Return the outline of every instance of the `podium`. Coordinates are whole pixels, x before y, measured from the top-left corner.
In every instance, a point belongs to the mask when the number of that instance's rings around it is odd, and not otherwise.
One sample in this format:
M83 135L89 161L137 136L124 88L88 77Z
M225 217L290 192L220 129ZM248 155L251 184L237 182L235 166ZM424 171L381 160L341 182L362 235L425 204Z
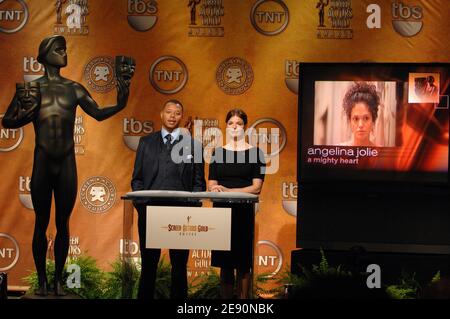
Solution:
M178 239L173 236L162 244L157 240L149 243L149 236L147 235L146 247L168 249L172 248L179 249L201 249L210 250L212 245L229 240L231 245L231 233L227 234L220 231L227 223L226 219L217 211L211 210L219 210L224 208L209 208L202 206L207 202L226 204L252 204L253 210L252 223L253 221L251 237L253 241L251 253L251 257L250 282L248 296L253 298L254 261L255 241L254 235L255 209L255 204L259 202L259 197L253 194L236 192L195 192L177 191L150 190L146 191L140 191L130 192L122 196L123 204L123 228L122 253L123 263L124 267L129 267L132 256L131 251L125 246L132 242L133 238L134 213L134 207L133 203L147 204L147 217L153 211L153 217L167 220L171 213L176 214L180 207L193 213L188 216L187 222L165 223L166 227L162 227L161 223L153 227L152 232L157 232L159 228L163 229L160 237L164 237L171 229L177 231L191 230L196 232L196 235L203 236L210 230L209 236L214 236L207 240L190 241L181 235ZM201 216L202 212L206 222L189 226L190 216ZM130 287L123 281L123 296L131 298ZM158 206L158 202L170 203L172 206L162 207ZM230 211L229 230L231 232L231 209ZM149 234L149 223L147 218L147 234ZM231 250L225 248L221 246L220 250ZM217 227L210 227L211 224L219 226ZM158 238L164 241L164 238ZM193 215L197 213L201 215Z

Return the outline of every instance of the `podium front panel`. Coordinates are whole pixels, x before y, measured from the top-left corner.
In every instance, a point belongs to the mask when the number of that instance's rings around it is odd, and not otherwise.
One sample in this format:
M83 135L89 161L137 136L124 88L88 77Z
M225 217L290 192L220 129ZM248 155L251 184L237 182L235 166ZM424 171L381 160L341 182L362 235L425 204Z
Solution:
M231 244L231 208L217 208L172 206L147 206L146 248L179 249L191 249L222 250L229 251Z

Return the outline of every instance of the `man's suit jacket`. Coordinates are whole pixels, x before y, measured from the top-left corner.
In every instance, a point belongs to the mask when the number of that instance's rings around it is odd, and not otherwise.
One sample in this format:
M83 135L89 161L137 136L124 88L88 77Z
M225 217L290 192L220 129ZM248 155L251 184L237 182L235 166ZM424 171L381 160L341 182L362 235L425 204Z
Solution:
M179 141L174 143L173 149L183 156L178 159L182 162L178 167L179 175L185 191L206 191L206 185L204 172L203 149L201 143L195 140L188 135L179 134ZM158 172L158 157L162 150L161 147L165 147L162 141L161 131L157 131L146 136L140 138L135 161L131 184L133 191L146 190L150 189Z

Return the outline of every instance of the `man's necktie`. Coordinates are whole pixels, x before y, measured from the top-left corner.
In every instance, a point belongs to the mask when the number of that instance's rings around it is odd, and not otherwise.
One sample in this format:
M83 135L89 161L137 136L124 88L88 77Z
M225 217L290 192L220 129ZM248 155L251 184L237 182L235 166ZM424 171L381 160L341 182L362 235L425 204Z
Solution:
M165 137L166 141L165 146L166 144L166 149L169 150L170 150L172 146L171 143L172 139L172 135L171 134L167 134Z

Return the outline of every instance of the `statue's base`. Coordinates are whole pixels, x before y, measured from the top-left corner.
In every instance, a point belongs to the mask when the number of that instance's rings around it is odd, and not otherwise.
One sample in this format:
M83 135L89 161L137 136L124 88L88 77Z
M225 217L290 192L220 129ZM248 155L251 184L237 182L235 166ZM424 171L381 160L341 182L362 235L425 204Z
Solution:
M69 293L65 296L59 296L52 294L54 293L50 293L46 296L42 296L34 294L27 294L21 297L21 299L53 299L51 300L58 299L83 299L79 296L74 294L69 294Z

